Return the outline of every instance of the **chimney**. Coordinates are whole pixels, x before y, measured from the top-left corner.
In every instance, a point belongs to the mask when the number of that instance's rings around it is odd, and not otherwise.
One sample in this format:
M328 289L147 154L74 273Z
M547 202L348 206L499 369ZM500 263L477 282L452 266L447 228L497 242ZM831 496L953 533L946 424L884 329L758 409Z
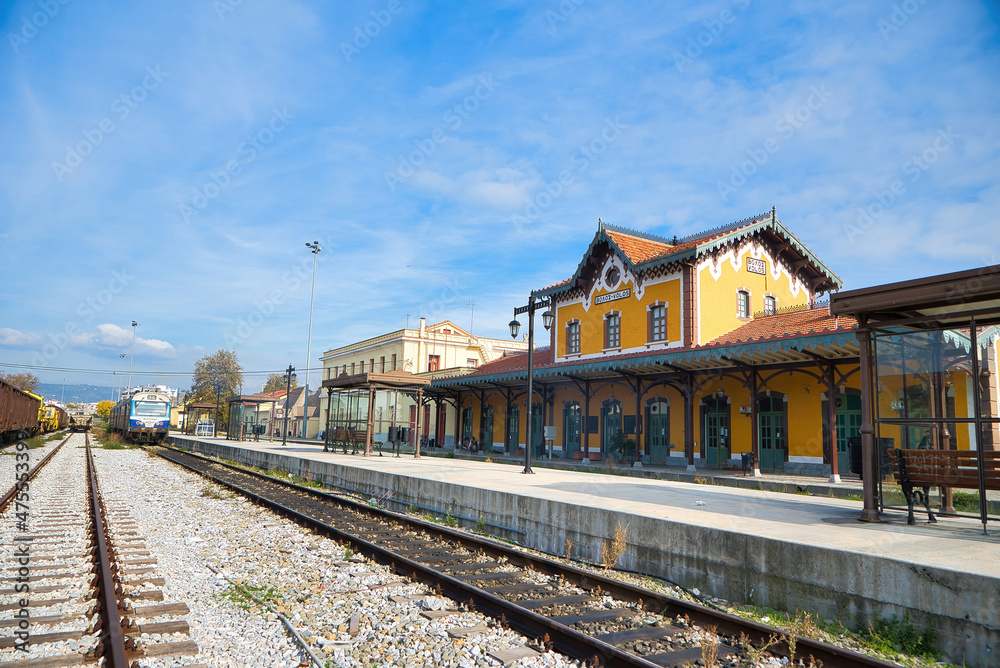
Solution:
M420 337L421 339L425 338L426 334L426 317L420 317L420 327L419 325Z

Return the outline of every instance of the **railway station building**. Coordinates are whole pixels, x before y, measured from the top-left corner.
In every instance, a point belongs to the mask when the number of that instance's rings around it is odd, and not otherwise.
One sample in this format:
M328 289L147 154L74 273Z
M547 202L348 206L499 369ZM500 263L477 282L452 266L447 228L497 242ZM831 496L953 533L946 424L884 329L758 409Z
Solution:
M827 476L837 482L849 466L849 445L859 434L862 413L858 324L854 317L831 315L828 302L819 297L842 288L842 280L780 222L775 210L684 238L668 238L601 223L572 277L533 292L536 299L549 300L554 319L548 348L536 349L533 374L532 456L597 461L611 457L639 466L648 464L722 468L749 465L756 476L768 472ZM455 437L473 437L495 451L518 456L527 445L527 355L516 353L482 365L467 375L435 379L425 394L427 401L456 406ZM975 373L959 364L940 378L936 397L911 378L889 376L878 397L886 412L934 408L936 415L962 416L969 412ZM939 347L947 357L971 344L959 330L942 337ZM917 447L924 435L917 428L895 433L893 447ZM992 348L988 370L995 386L997 337L995 327L978 338ZM975 448L968 429L953 429L949 448ZM543 440L543 426L553 427L550 440Z

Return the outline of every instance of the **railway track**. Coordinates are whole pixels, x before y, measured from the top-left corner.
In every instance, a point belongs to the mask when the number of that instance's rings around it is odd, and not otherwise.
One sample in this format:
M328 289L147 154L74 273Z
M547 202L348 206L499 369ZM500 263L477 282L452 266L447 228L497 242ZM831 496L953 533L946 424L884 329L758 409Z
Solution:
M549 648L592 665L651 667L709 665L718 660L733 666L751 666L751 658L764 652L801 661L801 665L887 668L893 665L847 649L788 633L771 627L609 578L594 572L525 553L492 540L272 478L177 449L162 446L156 451L164 458L199 473L313 529L351 544L354 550L394 568L397 573L423 581L444 596L487 615L537 641L539 647Z
M14 546L15 559L5 561L0 572L0 665L46 668L87 665L126 668L145 656L188 656L198 653L197 644L177 637L187 635L187 623L174 617L187 611L186 605L154 604L164 598L157 588L164 580L153 575L153 562L124 510L107 508L100 493L96 468L88 434L71 434L29 471L18 469L18 483L0 499L0 543ZM18 457L18 464L29 464Z

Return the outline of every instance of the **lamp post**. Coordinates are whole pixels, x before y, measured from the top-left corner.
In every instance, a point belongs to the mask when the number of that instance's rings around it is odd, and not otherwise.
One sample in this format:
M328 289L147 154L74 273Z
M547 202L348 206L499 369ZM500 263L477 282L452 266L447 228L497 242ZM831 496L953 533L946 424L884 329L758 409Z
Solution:
M527 419L525 457L525 466L522 473L527 474L533 473L530 464L530 456L532 444L533 400L533 351L534 343L533 326L535 309L544 308L548 309L551 305L551 299L536 300L535 295L530 295L528 305L514 309L515 318L509 324L512 338L517 339L521 323L516 318L517 314L528 313L528 347L527 394L528 398L527 407ZM555 317L551 310L546 310L543 314L543 323L547 331L551 328Z
M286 377L287 381L284 414L284 422L283 431L282 446L287 445L287 430L289 411L288 403L290 391L290 383L295 379L294 368L291 363L286 371Z
M306 246L314 256L314 260L311 297L310 306L306 372L305 389L302 432L303 438L308 438L307 427L309 395L309 370L311 362L311 341L315 287L316 269L316 262L318 253L322 250L317 240L311 243L306 242Z
M219 417L220 401L222 385L221 381L218 379L214 379L213 385L217 395L217 405L215 413L215 424L213 428L213 437L217 435L219 427ZM228 435L228 425L227 427L227 437Z
M117 379L117 384L116 395L114 399L116 404L120 401L121 397L120 382L120 375ZM124 353L120 353L119 355L122 365L126 356Z
M136 329L140 324L133 320L131 324L133 331L131 346L131 354L129 370L128 383L126 389L126 393L131 386L131 381L132 369L134 358L134 345L135 341Z

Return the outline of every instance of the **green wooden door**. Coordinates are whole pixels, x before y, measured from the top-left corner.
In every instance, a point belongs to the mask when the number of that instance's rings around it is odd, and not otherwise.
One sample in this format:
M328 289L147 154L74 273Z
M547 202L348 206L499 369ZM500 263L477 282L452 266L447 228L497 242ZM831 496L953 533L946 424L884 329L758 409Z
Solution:
M532 439L533 447L532 452L533 456L541 456L544 452L543 416L544 410L542 404L536 403L532 405Z
M661 399L647 405L646 410L646 450L649 454L651 464L665 464L669 454L670 431L669 426L669 405Z
M727 464L728 408L728 404L724 398L709 399L705 404L705 421L704 438L706 453L707 466L716 468Z
M462 410L462 438L464 439L472 437L473 423L473 410L472 406L465 406Z
M849 462L847 446L848 439L860 435L861 417L861 396L852 394L843 394L836 397L835 402L835 413L837 448L838 470L841 475L849 472Z
M563 445L565 457L572 458L574 452L579 451L580 441L581 419L581 406L577 403L564 405L563 412Z
M760 469L770 471L783 470L785 450L782 431L784 423L784 402L780 397L760 397L758 404L758 429L759 465Z
M483 424L481 432L480 446L483 452L488 452L492 449L493 435L494 410L493 406L488 406L483 416Z
M507 428L507 452L514 452L519 446L519 405L511 405Z
M610 445L613 439L622 432L622 418L621 403L617 401L607 401L602 404L602 419L601 448L602 454L606 456Z

